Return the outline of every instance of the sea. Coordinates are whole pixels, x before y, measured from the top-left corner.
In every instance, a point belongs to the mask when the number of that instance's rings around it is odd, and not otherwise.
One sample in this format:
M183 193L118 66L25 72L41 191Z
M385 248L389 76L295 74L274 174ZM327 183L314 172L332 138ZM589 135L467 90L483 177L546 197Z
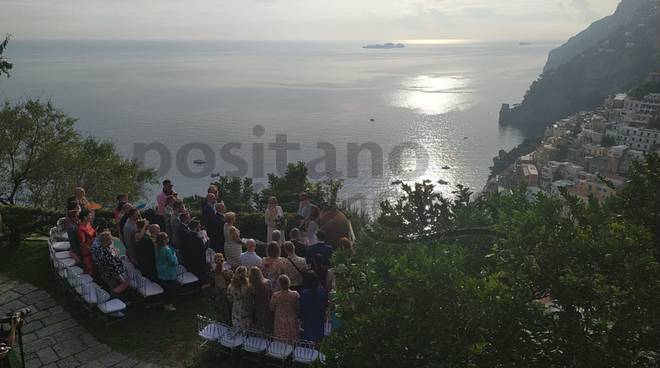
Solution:
M500 149L510 150L525 138L518 130L498 126L500 104L520 102L531 82L540 75L548 53L557 43L467 43L436 45L409 45L402 49L364 49L365 42L186 41L41 41L12 39L5 54L15 65L10 78L0 80L0 98L14 102L36 97L54 102L55 106L77 120L76 128L83 134L114 142L120 153L158 170L159 179L170 178L181 195L204 194L214 175L251 176L258 190L266 184L269 172L282 175L287 162L306 161L313 180L343 179L340 198L358 210L374 214L382 200L394 198L400 193L395 180L410 184L429 179L447 197L458 183L479 192L487 180L492 159ZM153 204L159 186L153 186L144 201Z

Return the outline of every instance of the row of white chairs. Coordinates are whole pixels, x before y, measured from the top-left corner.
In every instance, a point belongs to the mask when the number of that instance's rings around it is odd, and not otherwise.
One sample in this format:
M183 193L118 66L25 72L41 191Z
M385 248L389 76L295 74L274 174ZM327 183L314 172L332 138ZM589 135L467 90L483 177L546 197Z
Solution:
M317 348L315 343L311 341L299 340L293 343L268 335L256 330L242 330L233 328L226 324L217 322L205 316L198 315L198 335L202 341L202 345L213 343L221 347L230 351L238 351L242 350L245 353L253 355L253 358L269 358L283 363L289 361L293 363L308 365L318 361L323 365L325 362L325 356Z
M61 285L62 285L84 302L85 308L91 312L98 310L104 317L119 316L126 308L126 304L121 300L114 298L105 290L95 283L91 275L84 273L83 269L77 266L75 260L69 255L70 244L66 239L65 233L59 233L56 227L51 229L48 244L48 248L50 261Z

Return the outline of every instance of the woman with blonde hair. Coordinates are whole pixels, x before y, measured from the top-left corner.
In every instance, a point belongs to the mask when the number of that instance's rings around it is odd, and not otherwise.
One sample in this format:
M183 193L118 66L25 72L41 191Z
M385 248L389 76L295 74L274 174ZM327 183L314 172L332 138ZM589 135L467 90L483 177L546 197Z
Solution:
M267 226L267 244L273 241L277 241L279 246L284 242L284 232L281 230L284 226L284 213L282 209L278 204L277 197L271 196L268 200L268 204L265 213L265 222ZM273 239L273 232L279 232L279 239L277 240Z
M247 275L247 269L243 266L239 266L235 271L227 291L228 300L232 303L232 326L236 329L243 331L245 331L249 329L251 325L251 308L248 297L249 281Z
M299 330L299 324L297 316L299 297L299 293L290 289L290 280L286 275L282 275L277 279L280 285L281 291L275 292L271 298L270 307L274 314L274 337L284 340L291 344L295 342L298 338Z
M244 244L240 236L240 230L234 226L236 219L236 214L233 212L228 212L223 216L225 217L224 232L224 237L225 241L224 248L224 254L227 262L234 268L240 265L240 258Z
M232 272L222 253L215 253L214 258L215 268L213 269L212 276L213 286L212 290L215 308L218 321L224 323L229 323L231 319L230 313L231 309L228 299L227 289L232 277Z
M263 275L261 271L258 267L251 267L249 271L249 290L252 307L253 322L252 326L258 330L265 333L272 333L273 325L273 314L270 308L270 301L272 294L272 289L268 280Z
M275 242L270 242L267 246L266 252L268 257L263 258L261 267L266 278L270 280L272 285L274 289L279 290L279 286L277 282L280 275L284 274L284 259L280 257L281 251L279 245Z

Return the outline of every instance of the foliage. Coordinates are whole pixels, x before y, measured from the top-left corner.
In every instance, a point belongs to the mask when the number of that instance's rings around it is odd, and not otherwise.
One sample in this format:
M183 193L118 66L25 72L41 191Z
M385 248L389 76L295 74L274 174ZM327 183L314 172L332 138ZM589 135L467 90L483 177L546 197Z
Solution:
M261 190L255 197L256 208L260 211L265 210L267 203L269 197L273 196L277 198L279 203L285 212L296 212L298 208L299 194L303 192L307 192L312 202L319 203L323 200L318 184L311 183L307 176L308 169L303 161L295 163L289 163L285 172L284 176L280 177L272 173L268 174L268 183L267 187Z
M425 181L411 185L396 180L393 185L399 185L403 193L396 201L384 200L380 205L380 213L374 225L378 233L383 237L388 239L409 240L436 239L459 225L463 227L478 226L484 221L474 209L481 205L471 201L472 192L467 188L461 185L456 185L456 190L452 192L454 199L446 198L439 192L435 191L435 186L429 179Z
M223 176L211 184L217 186L220 192L220 195L228 210L239 212L254 211L255 209L254 202L255 194L252 179L248 178L232 177Z
M351 258L339 254L332 260L338 265L337 315L343 325L322 345L330 367L414 366L419 367L575 367L597 366L620 367L654 367L659 359L660 330L660 263L652 232L657 231L658 185L660 181L660 159L649 155L645 163L633 166L629 186L603 204L593 201L585 203L574 197L552 198L539 195L535 201L527 201L522 191L470 201L467 189L458 190L455 201L441 201L428 182L405 189L403 199L389 207L399 209L400 218L409 223L415 213L420 214L420 224L403 226L427 233L436 224L426 221L431 218L443 224L441 228L458 228L459 220L473 226L490 226L498 238L477 237L461 240L417 241L413 243L390 242L378 231L362 241L356 256Z
M660 82L649 81L649 82L643 84L632 89L629 93L630 96L638 99L642 99L647 95L653 93L660 93Z
M9 76L9 71L13 68L13 64L8 61L3 55L10 39L10 35L6 35L4 40L0 42L0 78L3 74Z
M9 204L37 204L44 207L58 208L62 206L74 187L83 185L92 196L91 200L103 203L113 203L116 195L123 192L134 198L143 196L146 187L155 181L155 171L140 167L136 162L124 158L117 153L112 143L98 141L92 137L82 138L74 129L75 120L54 107L51 103L38 100L28 100L15 105L6 102L0 114L0 203Z

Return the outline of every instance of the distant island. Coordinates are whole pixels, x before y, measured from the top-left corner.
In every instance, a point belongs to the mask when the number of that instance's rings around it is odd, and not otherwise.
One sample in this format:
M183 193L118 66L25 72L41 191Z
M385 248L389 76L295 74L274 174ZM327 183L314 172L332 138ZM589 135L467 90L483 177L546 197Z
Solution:
M368 49L388 49L401 48L405 48L405 45L401 43L393 44L395 43L386 43L384 44L371 44L364 46L363 47L363 48Z

